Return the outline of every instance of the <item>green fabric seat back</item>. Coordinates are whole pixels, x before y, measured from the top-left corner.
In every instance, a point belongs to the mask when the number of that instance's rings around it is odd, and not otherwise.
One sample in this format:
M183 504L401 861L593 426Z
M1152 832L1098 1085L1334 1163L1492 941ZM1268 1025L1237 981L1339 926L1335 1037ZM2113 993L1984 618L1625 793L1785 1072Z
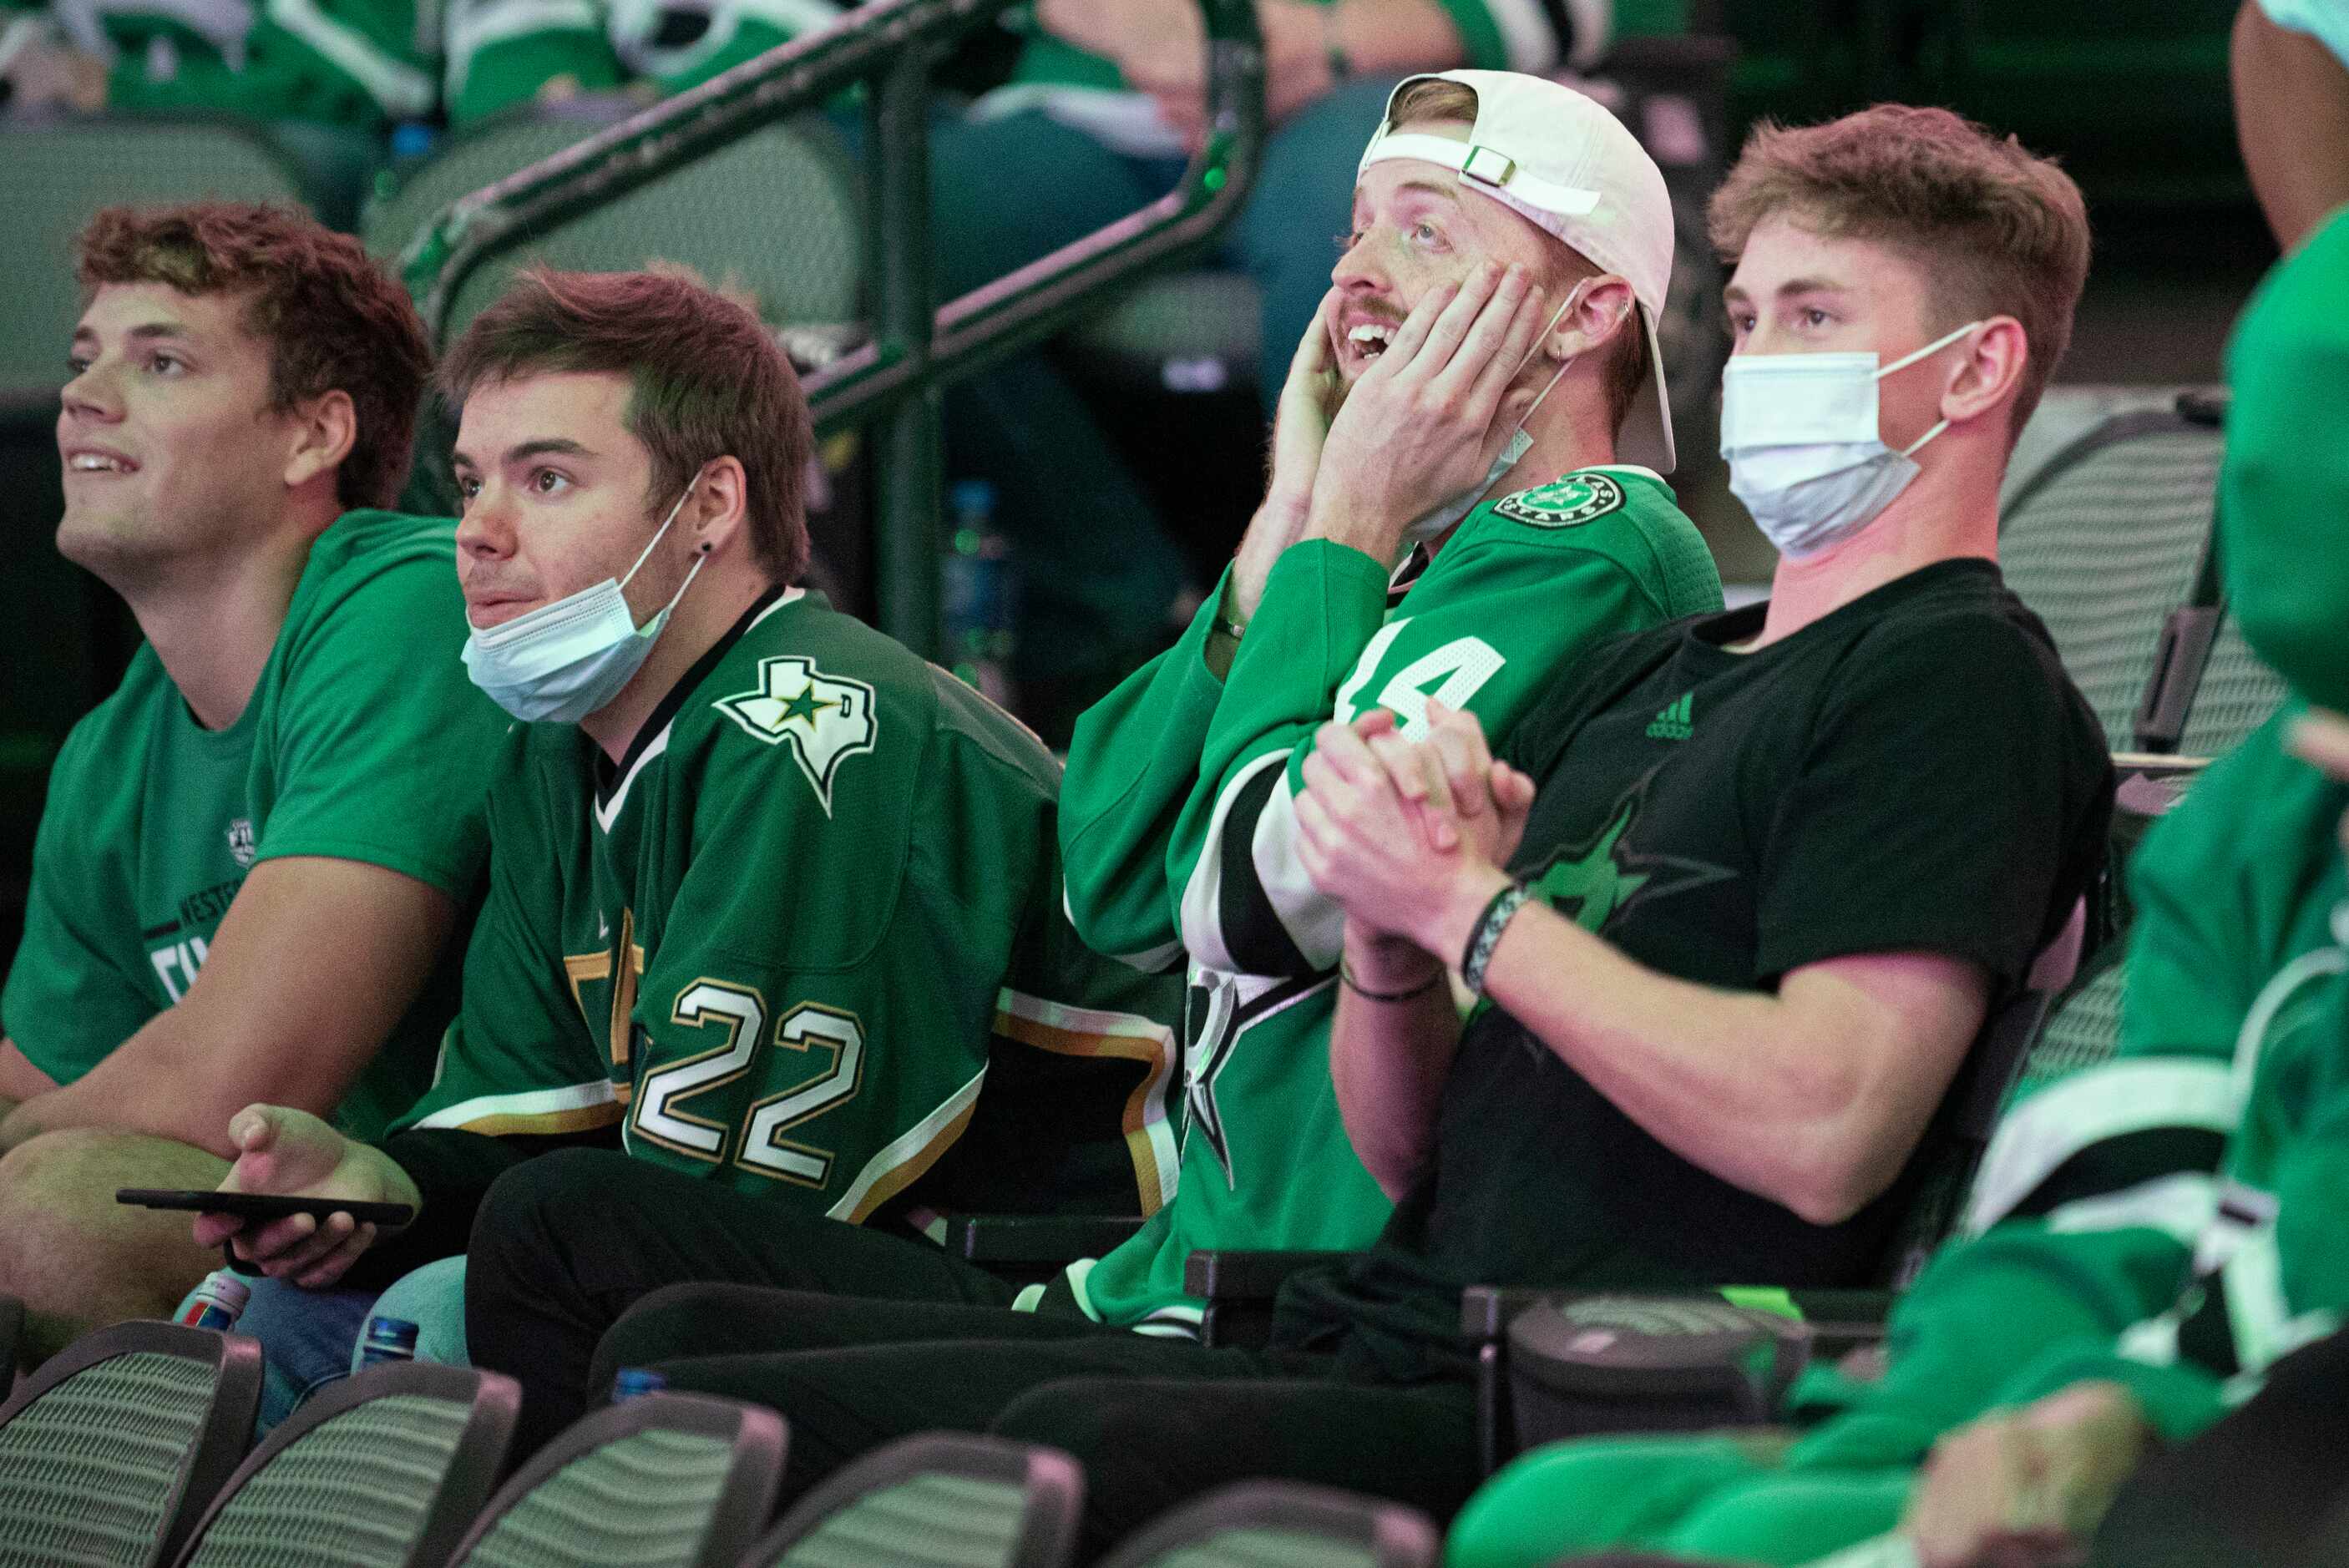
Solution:
M54 1387L0 1428L0 1568L134 1568L150 1561L206 1420L218 1368L185 1357L138 1351L100 1360Z
M471 274L462 285L447 325L448 340L498 295L512 271L539 261L569 271L626 271L659 260L690 266L713 284L738 286L755 295L762 316L771 323L838 324L857 321L862 264L858 196L849 165L825 121L818 118L768 127L616 201L605 201L507 252ZM394 263L448 204L602 130L616 110L567 106L483 123L394 181L387 177L362 218L362 236L371 252Z
M1153 1560L1152 1568L1376 1568L1378 1555L1371 1545L1331 1539L1292 1530L1258 1527L1225 1530L1203 1541L1182 1546Z
M0 266L9 280L9 331L0 335L0 397L52 397L67 379L64 363L83 304L73 264L75 239L98 210L114 204L171 205L203 198L299 202L295 169L254 132L227 120L121 118L9 128L6 158L0 160L0 209L8 218L0 228Z
M2119 414L2054 459L2012 501L2001 521L2000 556L2007 585L2046 623L2065 668L2098 717L2112 750L2131 749L2135 711L2150 678L2164 623L2171 611L2189 601L2210 523L2221 440L2221 431L2157 411Z
M774 1559L770 1568L999 1568L1011 1562L1020 1538L1026 1505L1024 1490L1012 1482L931 1472L911 1477L858 1498Z
M466 1428L471 1411L463 1403L418 1395L395 1395L369 1400L320 1424L287 1447L240 1487L207 1528L187 1568L306 1568L331 1562L339 1568L402 1568L427 1522L427 1514Z
M646 1429L602 1445L574 1460L512 1504L462 1561L465 1568L594 1568L625 1563L629 1568L688 1568L695 1562L712 1511L721 1497L732 1459L731 1446L717 1438L670 1430Z

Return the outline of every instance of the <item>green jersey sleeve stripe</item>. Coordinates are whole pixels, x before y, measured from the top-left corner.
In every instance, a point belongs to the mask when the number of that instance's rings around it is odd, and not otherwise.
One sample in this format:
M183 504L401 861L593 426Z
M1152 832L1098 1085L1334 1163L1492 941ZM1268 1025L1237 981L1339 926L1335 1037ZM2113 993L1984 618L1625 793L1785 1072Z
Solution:
M986 1075L984 1067L925 1118L877 1151L852 1181L843 1197L825 1212L831 1217L859 1224L929 1170L967 1129Z
M1166 1116L1166 1090L1179 1054L1174 1030L1141 1015L1071 1006L1004 987L999 995L995 1032L1035 1048L1066 1056L1137 1060L1145 1064L1145 1075L1131 1092L1123 1109L1122 1127L1133 1160L1143 1215L1154 1214L1174 1191L1180 1154Z
M518 1132L552 1133L579 1130L618 1121L622 1110L611 1082L607 1078L558 1088L478 1097L434 1111L411 1124L411 1129L458 1129L494 1136Z
M1258 880L1254 857L1254 823L1266 804L1284 785L1291 748L1282 748L1251 759L1228 784L1216 803L1204 843L1184 891L1181 908L1183 943L1198 963L1226 973L1299 975L1317 969L1289 933Z
M2095 1145L2150 1130L2183 1128L2224 1135L2233 1130L2240 1111L2228 1065L2210 1061L2147 1059L2110 1063L2085 1070L2040 1090L2003 1119L1986 1152L1962 1230L1975 1235L2014 1211L2057 1170Z

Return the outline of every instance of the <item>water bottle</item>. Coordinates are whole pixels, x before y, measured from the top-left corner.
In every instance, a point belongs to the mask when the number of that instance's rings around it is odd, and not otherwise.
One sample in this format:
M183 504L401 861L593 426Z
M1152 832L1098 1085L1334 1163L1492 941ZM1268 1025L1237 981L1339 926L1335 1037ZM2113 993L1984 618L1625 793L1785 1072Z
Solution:
M415 1358L419 1328L412 1322L386 1315L375 1315L368 1320L360 1350L361 1370L381 1363L411 1361Z
M668 1379L657 1371L647 1367L629 1367L620 1368L616 1375L610 1402L616 1404L644 1395L657 1392L667 1387Z
M248 1284L225 1268L210 1272L193 1292L177 1321L182 1325L225 1333L234 1327L249 1302L251 1292Z
M948 494L953 530L942 573L942 606L947 665L950 671L998 705L1009 707L1013 696L1010 675L1017 583L1009 542L993 525L994 487L985 480L957 481Z

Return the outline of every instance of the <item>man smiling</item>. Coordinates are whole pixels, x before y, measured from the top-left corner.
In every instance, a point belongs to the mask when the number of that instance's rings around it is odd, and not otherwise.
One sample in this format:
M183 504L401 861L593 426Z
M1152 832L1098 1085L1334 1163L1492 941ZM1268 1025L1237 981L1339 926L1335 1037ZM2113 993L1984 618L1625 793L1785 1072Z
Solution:
M116 1185L212 1186L226 1170L228 1117L252 1099L281 1099L372 1136L429 1082L431 1047L454 1006L455 964L438 962L474 896L482 843L481 757L502 719L437 652L461 632L448 525L365 510L387 505L402 483L429 353L411 305L356 243L292 211L214 202L159 212L103 211L81 238L78 273L90 299L74 336L57 428L66 502L57 547L124 596L146 637L119 690L75 728L51 773L23 944L8 974L0 1060L0 1285L32 1306L31 1360L95 1323L164 1314L207 1264L179 1222L116 1207Z

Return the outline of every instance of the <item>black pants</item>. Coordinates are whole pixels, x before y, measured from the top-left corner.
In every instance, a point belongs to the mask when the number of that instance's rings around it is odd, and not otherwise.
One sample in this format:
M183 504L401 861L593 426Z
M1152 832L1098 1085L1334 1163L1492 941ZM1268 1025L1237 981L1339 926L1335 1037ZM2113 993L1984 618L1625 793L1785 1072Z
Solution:
M2120 1492L2095 1539L2089 1561L2094 1568L2208 1568L2214 1564L2254 1565L2258 1568L2339 1568L2349 1559L2349 1330L2303 1347L2270 1367L2261 1393L2193 1439L2148 1459Z
M1477 1485L1475 1396L1466 1383L1440 1382L1405 1387L1346 1380L1334 1357L1275 1350L1216 1349L1100 1326L1073 1314L1004 1312L1000 1307L872 1300L730 1286L686 1286L662 1291L625 1315L596 1352L596 1376L630 1365L657 1367L677 1388L720 1394L774 1407L791 1425L783 1495L795 1499L862 1453L908 1434L937 1429L990 1433L1067 1450L1086 1467L1085 1550L1096 1553L1168 1508L1228 1481L1268 1476L1313 1481L1404 1501L1447 1518Z
M736 1192L605 1150L557 1150L514 1167L495 1181L477 1213L467 1264L465 1315L474 1364L515 1377L523 1389L516 1450L526 1455L607 1396L610 1367L590 1374L597 1342L631 1305L663 1286L697 1281L772 1286L861 1297L1008 1307L1014 1289L1000 1279L911 1237L797 1213L772 1201Z

